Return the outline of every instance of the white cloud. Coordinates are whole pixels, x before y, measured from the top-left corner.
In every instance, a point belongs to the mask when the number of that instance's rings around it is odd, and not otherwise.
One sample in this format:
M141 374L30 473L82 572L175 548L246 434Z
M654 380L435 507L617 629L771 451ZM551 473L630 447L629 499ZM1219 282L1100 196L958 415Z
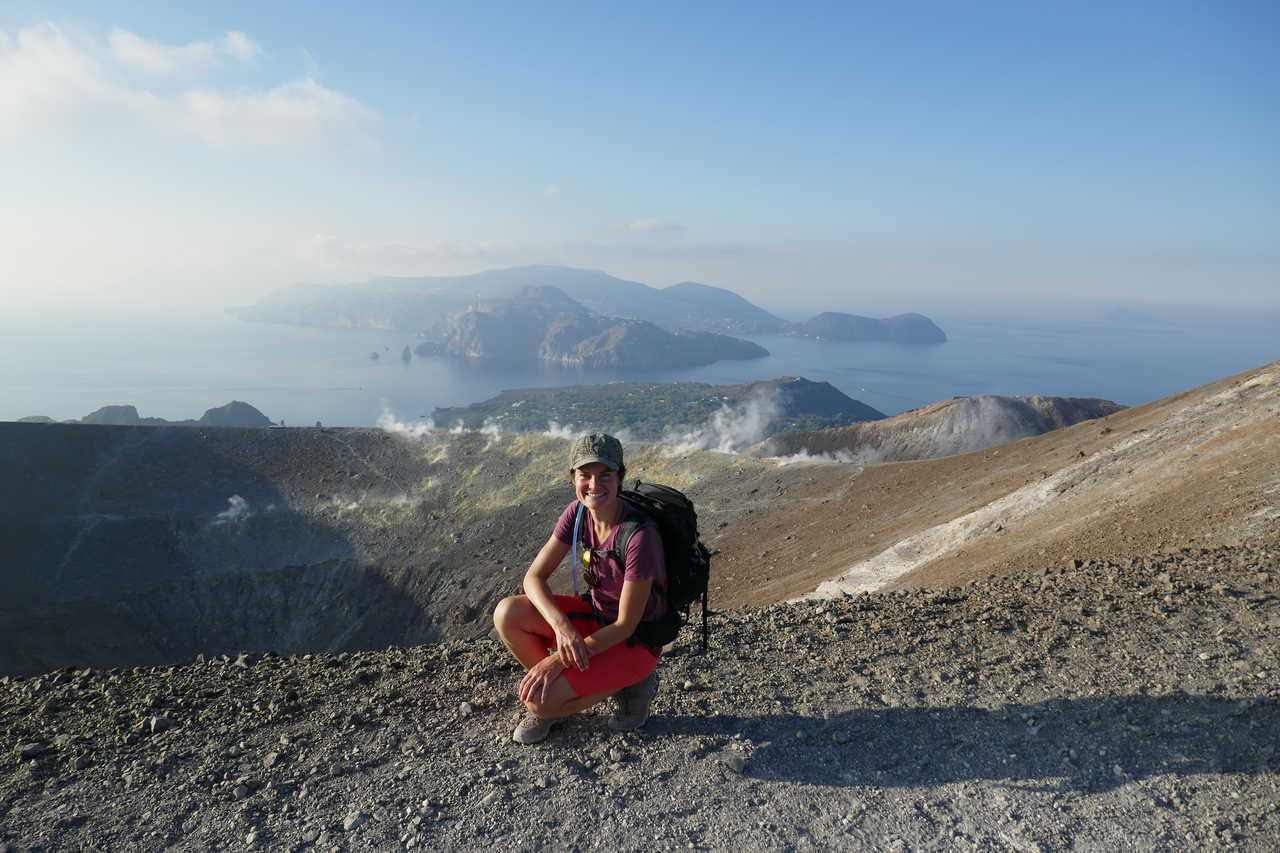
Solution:
M179 102L178 116L204 138L218 145L230 147L294 147L318 140L348 139L370 146L374 143L365 130L376 121L376 113L353 98L322 86L310 78L290 82L262 92L245 91L196 90L184 93Z
M645 218L615 225L613 230L636 233L667 233L683 231L685 226L670 221L657 218Z
M167 45L146 39L134 33L114 27L107 38L113 57L119 62L133 69L153 74L170 74L203 70L213 65L225 54L242 62L251 60L262 53L262 47L242 32L229 30L221 40L191 42L184 45Z
M63 109L72 108L86 100L114 100L117 96L102 66L93 56L74 45L61 30L51 24L20 30L15 36L0 30L0 116L8 124Z
M243 62L248 62L262 54L263 50L259 44L255 42L242 32L238 31L228 31L223 40L223 49L231 56Z
M447 240L412 243L397 241L362 242L347 240L331 234L314 234L298 240L291 253L299 260L316 267L332 268L336 272L377 274L420 273L423 269L439 263L466 262L473 264L525 263L532 250L520 246Z
M548 198L557 198L561 196L562 192L562 188L558 185L549 185L544 188L544 195Z
M379 119L376 111L354 98L304 77L267 88L220 89L206 86L162 95L132 82L127 72L141 70L160 75L208 70L222 54L244 61L261 54L262 48L245 34L234 30L218 40L168 47L120 29L110 31L107 50L90 38L72 38L54 23L19 30L15 36L0 30L0 132L18 134L50 124L62 128L71 122L99 126L102 121L132 122L179 135L193 135L217 146L243 148L297 148L340 144L368 149L376 147L370 132Z
M131 68L153 74L170 74L189 69L202 69L211 65L217 60L218 51L212 42L192 42L185 45L171 46L148 40L128 31L116 28L109 33L108 40L112 54L117 61Z

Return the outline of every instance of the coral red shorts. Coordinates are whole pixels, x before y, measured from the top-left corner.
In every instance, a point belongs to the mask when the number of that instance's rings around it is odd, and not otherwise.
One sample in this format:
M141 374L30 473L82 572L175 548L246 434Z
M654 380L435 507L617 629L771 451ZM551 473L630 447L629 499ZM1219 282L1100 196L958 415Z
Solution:
M623 688L642 681L655 669L659 659L657 654L642 644L628 646L625 640L590 658L586 669L566 668L562 674L579 697ZM584 637L589 636L600 628L588 603L577 597L557 594L553 597L558 607L569 616L573 624ZM553 630L546 623L544 631L535 631L552 645L555 639Z

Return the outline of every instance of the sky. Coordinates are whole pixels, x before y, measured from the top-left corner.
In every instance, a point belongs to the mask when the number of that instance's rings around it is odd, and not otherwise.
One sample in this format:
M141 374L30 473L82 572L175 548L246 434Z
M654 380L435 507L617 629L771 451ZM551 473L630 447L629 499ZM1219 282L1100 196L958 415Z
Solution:
M766 307L820 307L869 313L994 304L1225 305L1248 309L1280 306L1280 3L1264 2L665 3L556 2L168 2L8 0L0 6L0 291L9 305L80 302L234 305L293 282L343 283L379 276L455 274L535 262L590 267L659 287L691 280L730 288Z

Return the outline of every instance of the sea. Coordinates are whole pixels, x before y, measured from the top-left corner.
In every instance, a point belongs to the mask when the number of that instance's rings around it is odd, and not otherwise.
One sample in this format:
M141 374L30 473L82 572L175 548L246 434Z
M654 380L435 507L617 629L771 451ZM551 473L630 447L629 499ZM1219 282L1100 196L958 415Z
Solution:
M983 394L1099 397L1130 406L1150 401L1280 359L1280 315L1274 313L1186 310L1156 315L1045 312L929 314L950 336L946 344L914 347L883 343L834 343L782 336L752 336L772 355L749 361L726 361L691 369L638 372L582 370L539 364L495 365L442 357L401 357L419 341L411 333L387 330L302 328L242 321L217 308L27 309L11 306L0 313L0 421L41 414L59 420L78 418L108 404L133 404L142 415L177 420L198 418L205 410L238 399L252 404L274 421L289 426L372 426L387 418L407 424L430 416L435 409L482 401L505 389L633 381L696 381L723 385L793 375L824 382L889 415L955 396Z

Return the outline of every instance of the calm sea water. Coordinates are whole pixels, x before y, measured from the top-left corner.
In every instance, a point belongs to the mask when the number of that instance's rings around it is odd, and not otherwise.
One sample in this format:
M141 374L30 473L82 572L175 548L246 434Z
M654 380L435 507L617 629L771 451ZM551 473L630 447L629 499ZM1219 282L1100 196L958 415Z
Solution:
M639 374L573 370L536 365L495 367L442 358L401 360L402 348L415 342L410 334L375 330L306 329L242 322L220 311L38 312L9 309L0 317L0 421L38 414L60 419L78 418L106 404L134 404L142 414L174 420L199 417L206 409L237 399L252 403L272 419L294 425L370 426L385 409L404 422L428 415L435 406L455 406L483 400L506 388L579 384L623 380L691 380L722 384L792 375L828 383L889 415L955 395L1030 394L1101 397L1134 406L1280 358L1276 325L1267 318L1223 316L1211 321L1200 315L1130 326L1067 318L970 318L932 314L952 339L939 347L907 347L885 344L836 344L773 336L753 338L773 355L749 362L722 362L702 368Z

